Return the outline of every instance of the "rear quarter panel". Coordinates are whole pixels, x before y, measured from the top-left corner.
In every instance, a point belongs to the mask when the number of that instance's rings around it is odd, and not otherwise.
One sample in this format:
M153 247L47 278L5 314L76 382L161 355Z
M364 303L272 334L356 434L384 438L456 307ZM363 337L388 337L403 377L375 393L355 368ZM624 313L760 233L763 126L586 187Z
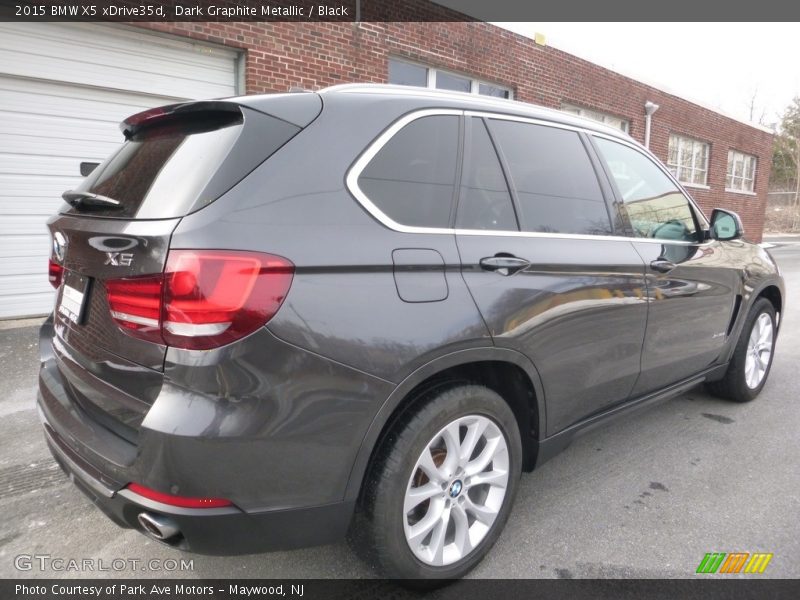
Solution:
M284 256L296 265L295 277L283 307L267 326L274 335L285 341L386 380L398 382L434 357L456 350L492 344L487 329L460 274L460 261L453 234L407 234L390 230L371 217L351 195L344 184L347 170L367 145L395 120L414 107L401 100L369 97L343 98L338 95L324 97L325 108L314 122L221 199L205 209L183 219L173 235L172 248L224 248L262 251ZM400 298L394 277L393 253L397 249L430 249L441 255L448 294L440 301L410 303ZM419 265L419 276L424 277L427 269L442 270L440 265Z

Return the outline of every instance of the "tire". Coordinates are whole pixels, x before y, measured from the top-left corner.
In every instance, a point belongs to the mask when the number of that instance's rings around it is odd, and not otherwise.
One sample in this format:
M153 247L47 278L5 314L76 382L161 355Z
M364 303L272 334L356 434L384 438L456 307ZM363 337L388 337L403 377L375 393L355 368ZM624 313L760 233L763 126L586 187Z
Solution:
M773 305L765 298L759 298L750 309L727 370L722 380L707 383L706 387L713 395L736 402L748 402L757 397L766 383L773 360L776 336L776 314ZM755 349L751 342L755 340L757 345ZM768 332L768 336L763 332Z
M461 385L437 393L400 418L381 444L365 481L356 522L361 530L356 534L359 554L372 558L384 576L405 580L406 586L431 587L448 580L462 577L479 563L499 537L512 507L521 471L522 447L518 423L508 404L495 392L479 385ZM412 498L413 490L428 499ZM459 452L470 456L459 460ZM491 479L493 483L482 483L482 479ZM457 430L459 442L453 441ZM479 469L490 455L484 469Z

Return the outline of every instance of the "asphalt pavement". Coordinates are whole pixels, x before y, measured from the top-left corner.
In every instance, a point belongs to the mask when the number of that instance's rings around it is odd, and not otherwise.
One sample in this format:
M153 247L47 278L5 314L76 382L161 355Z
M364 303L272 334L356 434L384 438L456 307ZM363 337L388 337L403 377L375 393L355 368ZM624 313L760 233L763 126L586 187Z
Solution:
M760 397L750 404L733 404L708 396L701 387L653 408L640 411L580 438L570 448L535 472L523 476L513 513L497 545L471 576L481 578L693 578L698 565L707 552L766 552L774 555L762 577L800 578L800 401L800 308L800 236L767 238L786 278L788 301L770 379ZM316 548L238 557L211 557L186 554L152 541L135 531L120 529L100 513L64 476L47 452L34 406L37 367L36 321L0 324L0 577L178 577L201 578L246 577L280 578L375 577L344 543ZM191 569L180 570L180 560L191 560Z

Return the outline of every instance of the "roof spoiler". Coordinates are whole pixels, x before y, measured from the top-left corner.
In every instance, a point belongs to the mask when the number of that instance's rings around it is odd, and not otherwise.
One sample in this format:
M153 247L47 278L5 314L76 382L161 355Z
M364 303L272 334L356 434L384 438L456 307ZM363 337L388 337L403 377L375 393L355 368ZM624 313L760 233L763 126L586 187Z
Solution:
M137 132L166 118L177 116L189 115L193 113L206 112L225 112L241 116L241 109L238 104L229 102L213 100L214 101L196 101L173 104L149 109L126 118L120 125L120 129L127 140L131 139Z

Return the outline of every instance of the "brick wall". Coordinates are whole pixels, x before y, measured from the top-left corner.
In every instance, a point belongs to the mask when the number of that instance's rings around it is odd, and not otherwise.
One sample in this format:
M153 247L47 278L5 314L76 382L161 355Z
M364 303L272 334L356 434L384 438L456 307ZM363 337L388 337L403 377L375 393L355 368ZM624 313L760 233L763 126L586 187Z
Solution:
M629 120L631 136L643 142L645 124L644 103L649 100L661 106L652 119L651 150L666 162L668 139L672 131L710 143L708 189L689 190L708 215L713 207L729 207L741 214L749 239L761 241L772 148L771 134L566 53L486 23L471 22L333 23L308 22L294 23L203 23L146 23L138 26L242 49L246 52L246 93L285 91L293 85L314 89L345 82L386 82L389 56L402 57L434 67L450 70L513 89L516 99L558 109L563 102L600 110ZM725 192L727 157L730 148L758 156L755 196Z

